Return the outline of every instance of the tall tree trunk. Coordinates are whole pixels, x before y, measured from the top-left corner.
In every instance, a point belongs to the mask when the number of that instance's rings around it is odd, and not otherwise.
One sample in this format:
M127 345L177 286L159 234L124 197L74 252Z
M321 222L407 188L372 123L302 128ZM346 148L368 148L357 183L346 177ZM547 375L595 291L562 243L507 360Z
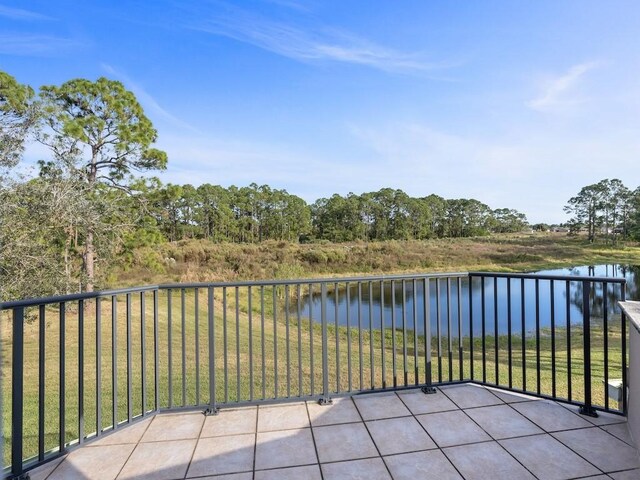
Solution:
M93 292L94 288L95 270L94 264L95 256L94 236L93 231L89 230L87 234L85 248L84 259L84 268L87 279L86 290L88 292Z

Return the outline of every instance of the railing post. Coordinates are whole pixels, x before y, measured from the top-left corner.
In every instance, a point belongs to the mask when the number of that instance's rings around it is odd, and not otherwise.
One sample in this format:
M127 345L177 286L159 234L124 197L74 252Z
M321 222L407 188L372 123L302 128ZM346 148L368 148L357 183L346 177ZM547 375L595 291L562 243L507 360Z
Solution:
M323 391L322 396L318 403L321 405L326 405L332 403L329 393L328 364L328 337L326 313L327 291L326 283L321 283L321 316L322 338L322 364L323 386ZM370 341L374 341L371 338Z
M217 415L219 410L216 406L216 393L215 370L215 346L214 325L215 321L214 316L214 296L213 287L208 287L208 352L209 356L208 360L209 368L209 407L204 412L205 415Z
M24 307L18 307L13 309L12 382L12 418L11 467L12 479L28 478L23 473L23 406L24 398L23 383L24 379L23 375L24 353Z
M599 416L592 405L591 376L591 345L590 323L591 319L590 308L590 297L591 285L588 280L582 280L583 290L583 325L584 357L583 361L584 369L584 404L580 409L581 414L593 417Z
M622 362L622 409L625 416L629 415L628 414L627 387L627 348L626 316L624 312L622 312L621 322ZM626 302L626 282L621 284L621 302Z

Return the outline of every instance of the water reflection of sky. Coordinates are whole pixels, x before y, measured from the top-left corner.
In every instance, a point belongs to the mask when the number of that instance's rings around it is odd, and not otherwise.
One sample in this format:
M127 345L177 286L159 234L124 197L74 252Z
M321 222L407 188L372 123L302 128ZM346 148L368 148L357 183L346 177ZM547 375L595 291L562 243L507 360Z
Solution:
M469 282L467 278L459 279L452 278L429 281L429 296L425 298L423 281L385 281L383 285L379 282L356 284L338 283L338 290L332 289L327 296L326 316L328 324L379 329L382 323L385 328L405 328L409 331L413 330L415 322L420 335L425 331L425 308L429 308L432 333L436 335L439 328L441 335L457 337L460 330L467 336L470 329L470 313ZM484 323L487 335L493 335L497 322L498 334L507 334L510 323L513 334L535 331L537 317L541 327L550 327L552 319L558 327L566 326L568 321L572 324L582 324L583 290L581 281L570 281L567 295L567 281L556 281L525 279L485 278L483 295L482 279L474 277L472 291L473 331L475 336L482 333L484 297ZM596 276L627 279L627 299L640 300L640 266L599 265L594 267L577 267L535 272L546 275ZM608 317L619 312L616 302L620 299L620 285L614 284L593 283L591 287L590 304L593 322L601 322L606 309ZM321 321L321 298L318 292L313 294L311 302L307 296L302 305L302 315L308 318L310 314L315 321ZM536 296L540 299L536 306Z

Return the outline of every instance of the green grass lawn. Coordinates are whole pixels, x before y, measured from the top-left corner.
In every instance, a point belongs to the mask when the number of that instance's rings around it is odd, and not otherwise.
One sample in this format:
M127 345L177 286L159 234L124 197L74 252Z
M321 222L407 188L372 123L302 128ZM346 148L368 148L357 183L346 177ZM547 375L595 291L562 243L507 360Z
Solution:
M214 306L216 402L222 405L242 401L322 394L322 327L296 312L297 301L305 292L277 290L265 287L263 297L254 286L250 300L246 289L227 288L225 307L221 289L216 289ZM330 394L407 384L413 385L425 383L426 368L424 336L414 337L412 332L369 330L368 318L363 318L361 336L357 328L357 319L352 319L352 328L327 326L328 375ZM172 292L170 341L167 291L159 293L158 338L158 395L160 408L182 405L203 405L209 402L208 290L200 288L197 303L192 289L185 293L183 304L180 290ZM145 296L144 349L142 343L141 303L139 294L131 297L131 336L127 338L126 297L119 295L116 310L117 422L126 421L129 411L126 398L131 397L131 414L135 416L155 408L153 297L149 292ZM113 425L112 365L114 357L111 300L105 298L101 303L101 350L96 355L96 302L87 302L84 313L83 414L85 435ZM60 390L60 329L58 309L47 309L45 330L45 450L57 448ZM31 311L25 328L24 383L24 458L36 456L38 444L38 346L39 324ZM78 312L71 304L66 312L64 373L65 403L65 440L70 443L79 437L79 356L80 334ZM568 379L566 329L557 328L555 350L555 390L558 397L568 398L570 387L572 398L580 402L584 395L582 329L577 325L571 332L571 386ZM442 338L439 358L437 338L432 338L432 375L434 382L471 378L470 340L464 337L462 363L458 354L458 338L452 338L453 351L451 364L447 350L448 338ZM521 390L526 379L526 390L537 391L537 349L535 337L526 337L523 361L521 336L513 335L512 340L512 387ZM604 406L604 332L597 318L592 321L592 383L594 404ZM509 386L508 338L498 336L498 379L495 372L495 338L486 337L486 382ZM553 394L552 347L549 330L542 330L540 344L540 393ZM621 338L619 321L610 323L606 337L609 343L609 378L621 377ZM5 445L5 464L10 458L11 432L11 403L10 376L5 373L2 378ZM2 312L3 373L11 369L11 328L7 312ZM474 338L473 379L482 381L484 372L480 338ZM101 423L97 426L97 366L100 361ZM143 351L145 355L145 374L146 397L143 402ZM128 371L127 342L131 345ZM171 390L169 386L169 358L171 362Z

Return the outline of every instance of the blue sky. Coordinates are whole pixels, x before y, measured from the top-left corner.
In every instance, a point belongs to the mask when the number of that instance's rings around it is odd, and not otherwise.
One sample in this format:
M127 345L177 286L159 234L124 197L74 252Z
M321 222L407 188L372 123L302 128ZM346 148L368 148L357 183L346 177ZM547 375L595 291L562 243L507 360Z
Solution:
M618 177L632 189L640 185L640 2L634 1L381 1L261 0L237 2L191 0L144 2L100 1L0 1L0 68L35 87L79 77L94 79L103 76L120 80L136 94L159 133L159 146L169 153L169 169L160 175L164 182L245 186L252 182L283 188L310 201L336 193L360 193L386 187L399 188L416 197L435 193L448 198L475 197L494 208L509 207L525 212L531 222L566 220L561 208L582 186L606 178ZM41 147L29 147L27 161L47 154Z

